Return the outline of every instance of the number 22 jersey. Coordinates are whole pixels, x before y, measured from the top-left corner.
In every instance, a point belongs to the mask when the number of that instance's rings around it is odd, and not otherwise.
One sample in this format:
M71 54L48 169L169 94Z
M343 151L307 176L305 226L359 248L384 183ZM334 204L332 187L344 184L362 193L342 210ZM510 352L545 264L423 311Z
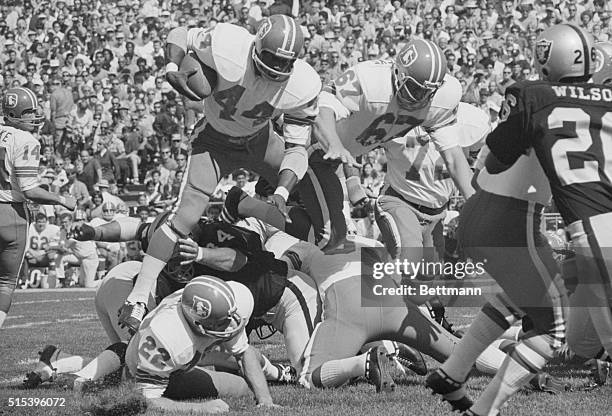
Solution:
M503 163L511 165L522 155L534 150L551 185L552 194L560 213L567 224L596 215L612 211L612 88L586 83L573 84L553 83L541 81L529 81L511 85L506 91L506 99L500 113L503 122L487 137L487 144L493 154Z

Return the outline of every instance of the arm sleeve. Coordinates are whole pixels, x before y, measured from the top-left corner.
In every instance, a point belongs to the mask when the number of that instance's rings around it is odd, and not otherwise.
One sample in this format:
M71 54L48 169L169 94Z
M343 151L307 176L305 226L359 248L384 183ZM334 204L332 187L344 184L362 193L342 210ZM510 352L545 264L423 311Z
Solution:
M511 165L531 147L526 129L528 124L528 113L525 107L525 102L519 88L512 86L506 90L506 96L499 115L501 122L494 131L489 134L486 142L492 154L501 162L507 165Z
M457 107L453 108L432 108L428 114L428 121L424 122L422 126L424 131L429 134L437 150L440 152L447 150L460 145L455 127L457 124Z
M35 188L39 185L38 176L38 171L40 155L39 151L40 145L36 142L32 140L24 140L23 143L20 139L15 147L15 152L13 156L14 166L14 174L17 179L21 191L26 191Z

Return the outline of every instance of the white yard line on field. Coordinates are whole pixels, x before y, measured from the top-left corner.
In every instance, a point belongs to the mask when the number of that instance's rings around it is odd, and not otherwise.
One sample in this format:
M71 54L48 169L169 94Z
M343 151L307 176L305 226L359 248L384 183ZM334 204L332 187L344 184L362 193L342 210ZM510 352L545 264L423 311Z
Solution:
M58 299L44 299L38 300L24 301L12 302L12 305L30 304L43 303L61 303L79 301L87 301L92 300L95 298L93 297L78 297L80 298Z
M8 325L3 327L3 330L16 329L20 329L41 326L53 324L75 322L93 321L97 320L97 316L92 314L87 315L79 315L71 318L67 318L57 319L53 321L39 321L26 323L22 324Z

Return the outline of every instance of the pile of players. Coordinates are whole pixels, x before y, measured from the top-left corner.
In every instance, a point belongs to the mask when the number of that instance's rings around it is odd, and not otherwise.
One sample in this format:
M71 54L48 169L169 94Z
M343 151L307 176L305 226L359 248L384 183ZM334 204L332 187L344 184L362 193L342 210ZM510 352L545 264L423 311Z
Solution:
M27 377L29 386L69 371L78 386L124 367L151 406L165 409L224 410L227 405L218 399L202 403L177 402L182 399L254 393L259 406L274 406L265 381L296 378L306 387L331 388L363 376L380 391L392 391L394 360L423 375L427 370L419 351L444 364L428 376L425 385L466 415L495 415L508 398L534 378L564 345L604 369L606 352L612 352L611 278L612 188L612 88L603 84L610 80L610 44L595 45L590 34L577 27L561 23L541 33L536 44L536 64L542 80L518 83L508 87L498 126L491 133L487 117L474 108L460 106L461 86L447 71L444 56L433 42L412 39L393 61L365 61L354 66L322 89L316 72L297 57L303 45L302 32L294 20L286 16L267 17L254 37L239 27L220 23L213 29L172 29L166 42L167 79L178 92L192 99L203 99L206 116L195 129L192 152L176 209L147 225L128 218L93 228L84 225L75 230L79 240L116 241L140 240L146 253L142 263L123 263L108 273L96 295L96 309L112 345L85 366L86 360L51 347L44 349L38 369ZM362 266L395 258L419 261L435 243L436 229L456 188L468 199L460 218L459 240L466 255L478 262L486 259L486 270L503 289L487 303L461 339L431 317L425 299L395 298L395 303L361 307ZM356 157L382 145L389 158L386 186L374 206L387 251L379 243L347 234L344 200L360 205L366 198L351 170ZM219 179L239 166L254 170L276 189L258 200L234 189L227 195L221 222L199 220ZM539 232L540 215L552 196L565 222L574 254L564 267L564 283L547 242ZM258 317L283 334L291 367L275 365L248 345L247 324ZM478 369L496 374L475 403L468 397L464 386L475 362ZM473 175L463 150L485 141ZM291 192L298 192L304 209L286 207ZM368 343L386 340L402 343L398 348Z

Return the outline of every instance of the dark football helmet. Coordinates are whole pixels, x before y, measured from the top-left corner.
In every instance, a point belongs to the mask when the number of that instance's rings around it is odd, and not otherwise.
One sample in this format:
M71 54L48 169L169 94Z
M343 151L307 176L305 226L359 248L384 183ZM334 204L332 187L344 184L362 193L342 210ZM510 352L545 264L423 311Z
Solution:
M43 112L34 93L27 88L21 87L9 88L4 95L2 102L2 107L4 119L7 124L16 128L27 131L34 131L41 127L44 123L45 119Z
M291 17L284 15L273 15L264 19L255 37L252 55L255 65L262 76L272 81L281 82L286 81L292 73L294 64L298 56L304 45L304 37L300 25Z
M181 311L193 330L198 334L223 339L231 338L240 332L246 324L246 320L239 316L237 309L235 295L228 283L216 277L208 276L200 276L191 280L184 288L181 299Z
M437 90L442 86L446 72L446 59L439 47L431 41L415 38L410 41L396 56L392 74L396 97L401 107L410 110L422 108L429 102Z

